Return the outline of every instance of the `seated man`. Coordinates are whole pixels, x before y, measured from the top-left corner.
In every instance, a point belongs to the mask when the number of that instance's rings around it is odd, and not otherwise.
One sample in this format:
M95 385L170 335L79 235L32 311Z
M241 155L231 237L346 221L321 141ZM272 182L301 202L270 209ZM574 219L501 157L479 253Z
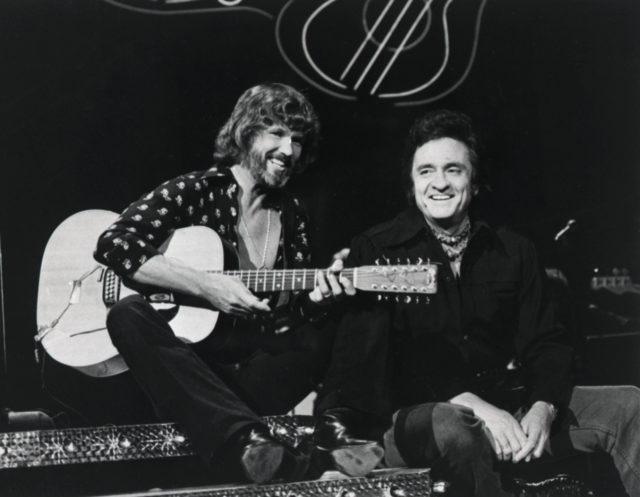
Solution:
M391 221L372 228L353 240L348 265L370 264L377 260L428 261L438 266L438 290L426 305L400 302L373 303L359 296L346 302L348 306L339 323L332 360L317 409L329 425L331 417L344 419L343 433L360 428L364 419L379 421L377 436L384 440L386 463L391 466L430 466L436 476L450 481L452 495L509 496L514 489L503 488L494 461L529 462L547 452L556 454L565 447L587 452L606 451L611 455L628 494L640 497L640 390L635 387L579 387L571 384L572 345L555 318L545 287L545 279L532 243L504 227L494 227L470 214L469 206L481 186L477 142L469 117L455 111L434 111L417 120L409 132L404 169L411 206ZM513 358L518 362L523 389L509 389L504 375Z
M326 340L309 330L294 329L283 332L319 314L320 304L337 295L355 293L351 282L331 272L326 278L319 273L317 287L309 293L274 293L270 298L253 295L238 279L228 275L195 270L186 262L166 257L158 249L176 229L196 225L211 227L238 254L240 269L302 268L309 263L308 226L301 204L283 190L289 179L312 160L318 139L319 123L310 102L296 90L283 84L264 84L249 89L240 97L230 117L217 136L213 168L176 177L131 204L98 240L94 258L135 282L157 286L201 299L224 314L214 333L192 347L175 336L166 319L141 296L126 297L111 308L107 320L109 335L159 416L179 423L201 457L218 465L229 459L233 471L224 476L261 483L276 479L297 479L305 473L309 458L271 437L261 415L285 414L298 404L315 386L325 367L325 357L308 342ZM341 270L341 261L332 267L336 271Z

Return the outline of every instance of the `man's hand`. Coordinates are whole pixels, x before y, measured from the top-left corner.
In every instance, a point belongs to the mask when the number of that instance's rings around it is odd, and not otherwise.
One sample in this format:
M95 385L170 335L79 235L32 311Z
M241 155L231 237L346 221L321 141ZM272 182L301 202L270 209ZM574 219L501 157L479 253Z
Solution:
M354 295L356 291L351 281L340 273L344 267L343 258L337 256L343 253L345 249L334 255L334 261L328 269L328 273L326 277L324 272L318 272L317 285L309 294L309 298L312 302L322 305L327 304L336 299L346 295L350 296Z
M539 458L542 454L549 437L553 420L553 413L552 408L548 403L541 401L537 401L532 406L527 413L522 419L520 423L524 432L527 436L527 441L520 450L514 457L514 462L518 462L524 459L527 463L533 458Z
M214 308L226 314L238 317L247 318L253 317L254 315L267 313L271 310L268 304L268 299L264 299L260 300L245 287L238 278L222 274L208 274L201 288L201 296L211 303Z
M249 318L259 314L271 312L267 299L260 300L247 289L238 278L218 273L209 273L195 269L178 260L159 254L146 261L133 275L134 281L145 284L158 286L201 298L209 302L218 311L238 317Z
M527 441L526 436L517 420L509 413L485 401L476 395L468 392L466 392L457 396L450 400L451 403L462 405L471 408L476 416L482 420L490 434L489 438L495 453L499 460L508 461L518 454Z

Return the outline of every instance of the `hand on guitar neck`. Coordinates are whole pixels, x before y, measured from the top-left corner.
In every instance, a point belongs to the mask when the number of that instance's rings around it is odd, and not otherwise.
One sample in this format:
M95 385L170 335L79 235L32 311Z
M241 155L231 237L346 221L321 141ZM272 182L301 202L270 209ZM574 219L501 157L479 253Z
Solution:
M352 282L341 273L344 268L344 260L348 254L348 249L344 249L333 256L333 262L328 269L326 274L320 271L318 274L317 286L309 293L309 300L320 305L325 305L331 302L335 298L343 297L344 295L351 296L355 295L356 290Z
M222 273L215 273L195 269L179 260L161 254L150 259L137 270L132 277L134 281L146 285L152 285L199 298L207 302L216 310L235 317L247 318L271 312L268 298L258 299L238 278ZM326 272L318 271L316 285L309 295L309 300L318 305L326 305L341 297L355 295L356 291L351 281L340 272L344 269L343 258L336 258Z

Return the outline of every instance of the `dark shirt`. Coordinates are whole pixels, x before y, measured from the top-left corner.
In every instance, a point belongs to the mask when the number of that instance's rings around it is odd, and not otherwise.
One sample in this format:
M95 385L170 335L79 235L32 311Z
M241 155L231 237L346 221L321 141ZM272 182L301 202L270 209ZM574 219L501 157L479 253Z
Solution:
M573 352L563 328L556 323L544 284L544 278L532 242L504 228L494 229L482 221L473 222L470 240L462 259L459 278L454 275L445 254L417 208L410 208L391 221L374 227L353 240L347 266L357 266L375 263L403 264L429 260L438 266L438 290L426 304L424 296L409 304L403 298L374 304L367 296L359 295L340 319L334 350L334 360L326 382L327 408L331 403L347 405L384 416L392 409L423 402L445 401L465 391L479 392L479 378L492 371L503 371L513 358L521 364L522 379L527 389L527 403L542 399L561 407L568 403L571 388L570 373Z

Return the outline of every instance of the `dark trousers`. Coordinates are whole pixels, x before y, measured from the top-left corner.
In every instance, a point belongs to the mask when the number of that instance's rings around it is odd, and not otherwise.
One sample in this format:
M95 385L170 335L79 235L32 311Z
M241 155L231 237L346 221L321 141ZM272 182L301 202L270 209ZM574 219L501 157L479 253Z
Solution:
M306 330L306 334L286 338L287 343L270 352L260 349L252 350L245 345L243 353L239 354L236 347L238 340L215 330L209 338L194 346L188 345L176 337L164 317L139 296L131 296L120 301L108 312L107 325L112 341L126 362L134 378L150 400L158 416L179 423L196 450L208 462L238 430L261 422L259 416L287 413L312 390L316 380L324 371L325 357L314 336L311 342L316 346L309 346L304 338L321 330Z
M390 466L430 466L438 477L452 482L451 494L457 496L498 497L512 495L502 490L500 473L494 465L495 459L483 422L468 408L447 403L426 403L398 411L393 418L393 426L385 435L386 460ZM547 455L562 456L573 450L584 452L605 452L611 456L627 492L632 497L640 497L640 388L629 386L578 387L574 388L567 412L557 420L546 448Z

